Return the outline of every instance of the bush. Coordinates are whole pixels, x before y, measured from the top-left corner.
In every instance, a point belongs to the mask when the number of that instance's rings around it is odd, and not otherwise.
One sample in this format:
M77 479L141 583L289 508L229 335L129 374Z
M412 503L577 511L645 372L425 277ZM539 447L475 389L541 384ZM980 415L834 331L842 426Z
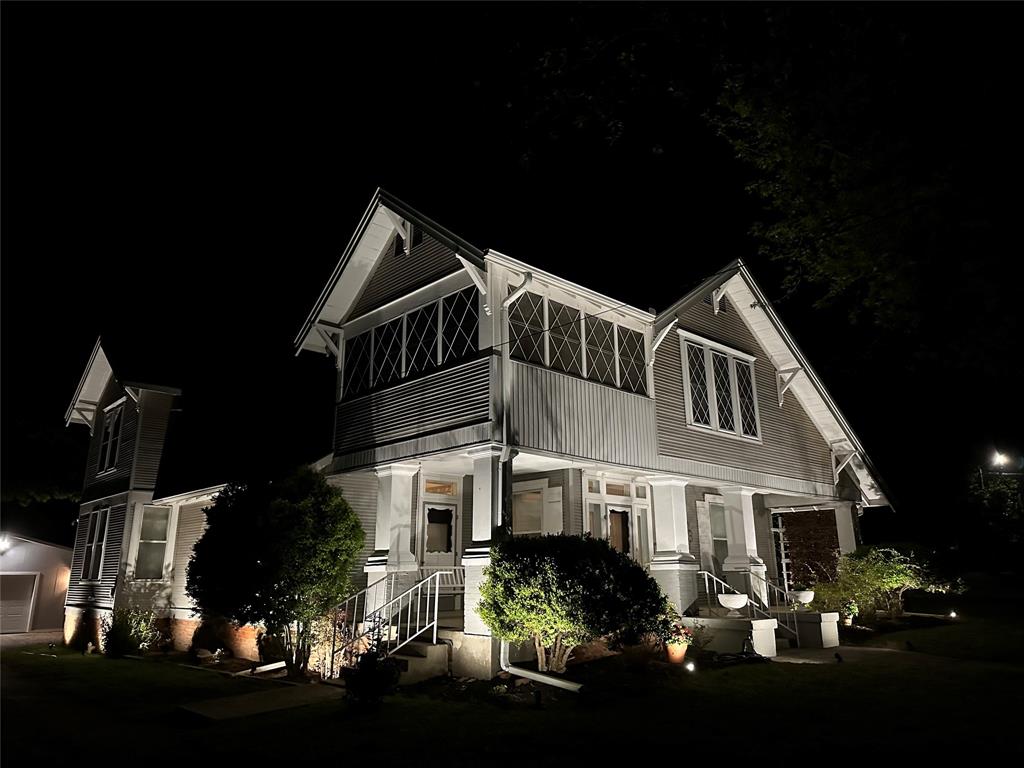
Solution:
M555 535L538 537L516 537L497 544L491 549L492 563L486 570L478 610L483 620L497 637L510 642L534 642L540 671L563 672L573 647L604 636L614 643L635 643L648 634L665 635L669 604L657 584L637 562L612 548L607 541L590 537Z
M878 611L885 611L892 616L901 614L903 609L903 596L908 590L919 589L931 592L947 592L950 586L940 582L933 577L925 566L911 555L905 555L895 550L886 548L865 548L851 555L843 555L838 559L835 579L819 581L812 586L815 593L814 606L817 610L834 611L850 617L860 615L872 620Z
M158 627L156 618L152 612L137 608L115 608L109 616L104 616L101 625L101 631L103 639L104 653L111 658L120 658L126 655L138 653L156 647L162 637Z

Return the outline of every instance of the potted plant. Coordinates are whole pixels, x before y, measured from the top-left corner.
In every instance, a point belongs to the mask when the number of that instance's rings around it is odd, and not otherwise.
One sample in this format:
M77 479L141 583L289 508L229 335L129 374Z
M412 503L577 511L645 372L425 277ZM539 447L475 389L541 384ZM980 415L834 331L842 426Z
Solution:
M844 626L852 626L854 619L859 613L859 608L856 601L852 599L848 599L843 605L840 611L843 621Z
M673 623L668 632L665 643L669 663L680 664L684 661L688 647L694 642L694 634L691 629L678 623Z

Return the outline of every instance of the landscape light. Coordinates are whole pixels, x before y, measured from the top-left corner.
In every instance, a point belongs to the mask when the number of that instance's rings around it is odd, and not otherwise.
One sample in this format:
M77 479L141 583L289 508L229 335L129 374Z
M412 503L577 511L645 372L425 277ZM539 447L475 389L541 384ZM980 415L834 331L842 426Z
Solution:
M949 612L949 618L953 618L953 619L957 618L957 614L955 610Z
M993 458L993 465L999 467L1004 466L1008 461L1008 457L1000 452L996 451Z
M694 662L690 661L685 664L685 669L689 672L694 672L696 668L696 666Z

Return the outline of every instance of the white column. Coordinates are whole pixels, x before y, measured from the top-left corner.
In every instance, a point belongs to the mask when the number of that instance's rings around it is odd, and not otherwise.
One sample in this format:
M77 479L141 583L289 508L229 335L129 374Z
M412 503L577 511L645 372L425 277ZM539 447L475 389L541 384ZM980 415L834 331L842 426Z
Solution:
M855 550L857 545L853 519L853 506L852 502L837 502L835 506L835 513L837 529L839 548L841 554L846 554L851 553Z
M417 464L393 464L376 467L378 481L378 502L375 541L376 556L387 552L388 571L415 571L417 567L416 559L411 549L412 503L412 482L419 469Z
M719 489L724 501L728 553L722 566L727 581L739 591L747 592L749 586L746 574L751 573L763 580L766 576L766 567L757 552L753 502L756 489L740 486L728 486ZM767 589L755 578L753 583L755 594L766 601Z
M655 553L650 565L650 572L670 601L680 613L684 613L697 598L696 572L700 567L690 550L687 522L686 495L687 479L669 476L647 477L652 489L652 510L654 525Z
M470 450L467 454L473 462L473 492L472 537L475 546L486 546L492 539L493 529L501 525L501 498L500 463L501 449L495 446L487 446Z

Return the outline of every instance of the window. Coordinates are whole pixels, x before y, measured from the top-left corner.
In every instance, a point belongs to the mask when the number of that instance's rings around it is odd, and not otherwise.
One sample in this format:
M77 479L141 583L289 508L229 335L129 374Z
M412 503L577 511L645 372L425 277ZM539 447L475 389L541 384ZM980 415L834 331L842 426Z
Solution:
M543 516L544 494L543 489L536 489L517 492L513 494L513 535L538 534L543 533Z
M425 549L425 553L449 553L453 552L454 512L451 507L439 507L427 506Z
M478 348L478 301L476 287L468 287L399 316L345 340L343 377L343 397L350 398L391 385L411 376L427 372L447 363L457 362L474 354Z
M136 579L159 579L164 578L164 560L166 550L170 508L161 506L144 506L143 515L134 575Z
M428 494L448 496L457 496L457 482L452 481L425 479L424 484L424 493Z
M728 554L728 546L724 504L717 502L709 502L709 509L711 533L713 545L713 554L720 570Z
M96 580L100 578L109 507L85 513L79 520L79 525L86 526L85 548L81 576L82 580Z
M119 406L106 412L104 416L103 432L101 438L99 461L97 472L101 473L113 469L116 465L119 451L122 415L123 408Z
M683 354L684 380L687 392L686 404L688 421L690 425L746 438L759 439L759 430L753 358L688 334L684 334Z
M535 364L642 395L647 395L646 337L643 331L635 330L596 315L585 315L580 309L538 293L526 291L509 307L509 354L512 358Z

